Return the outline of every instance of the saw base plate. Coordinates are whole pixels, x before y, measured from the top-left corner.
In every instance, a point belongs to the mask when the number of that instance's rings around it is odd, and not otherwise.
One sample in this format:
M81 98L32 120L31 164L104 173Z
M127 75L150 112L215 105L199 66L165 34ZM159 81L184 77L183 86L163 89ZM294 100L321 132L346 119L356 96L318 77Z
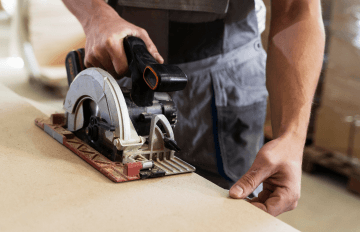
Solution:
M120 162L113 162L77 137L71 132L65 129L64 126L66 123L65 114L52 114L51 117L46 119L40 118L35 119L35 124L60 143L72 151L92 166L114 182L126 182L141 179L142 162L136 162L124 164ZM192 172L195 171L195 168L176 157L173 157L177 160L163 160L154 161L156 167L163 169L167 173L163 175L169 175ZM168 167L170 163L172 167Z

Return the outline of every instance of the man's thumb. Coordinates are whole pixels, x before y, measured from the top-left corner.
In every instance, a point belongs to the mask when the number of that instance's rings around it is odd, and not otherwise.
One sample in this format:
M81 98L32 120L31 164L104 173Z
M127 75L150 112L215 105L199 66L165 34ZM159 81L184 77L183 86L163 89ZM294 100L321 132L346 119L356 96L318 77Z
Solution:
M231 188L229 192L230 197L240 199L246 198L249 195L263 182L264 178L263 179L263 174L260 170L256 170L250 169L247 173L242 176Z

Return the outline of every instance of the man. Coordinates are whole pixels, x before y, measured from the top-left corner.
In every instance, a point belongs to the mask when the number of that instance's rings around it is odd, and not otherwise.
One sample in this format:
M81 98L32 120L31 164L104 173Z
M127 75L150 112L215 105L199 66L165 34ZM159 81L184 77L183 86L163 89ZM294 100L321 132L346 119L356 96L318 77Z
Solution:
M152 0L119 0L117 10L122 17L102 0L62 0L82 24L87 38L85 63L87 67L101 67L115 76L123 76L127 69L127 62L122 43L123 38L129 35L140 37L146 44L149 51L159 63L164 63L164 56L169 62L178 64L189 77L188 87L183 91L173 93L173 98L179 110L179 123L175 129L176 139L184 152L182 158L196 166L200 174L224 187L231 187L229 193L232 198L243 199L250 195L263 182L263 189L258 196L250 200L252 204L275 216L292 209L296 208L300 193L302 156L312 101L321 68L325 38L321 14L320 0L273 0L271 4L271 26L269 38L268 58L266 64L266 91L265 84L265 53L261 46L253 0L207 0L195 0L191 1L169 0L158 1ZM262 147L262 132L266 106L267 90L270 98L272 124L274 139ZM134 24L145 26L146 30Z

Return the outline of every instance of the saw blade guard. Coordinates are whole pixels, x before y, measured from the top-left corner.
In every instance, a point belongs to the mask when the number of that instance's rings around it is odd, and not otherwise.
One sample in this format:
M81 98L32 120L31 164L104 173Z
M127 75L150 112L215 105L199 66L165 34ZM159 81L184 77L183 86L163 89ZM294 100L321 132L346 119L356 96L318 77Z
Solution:
M70 86L64 102L64 109L67 113L67 127L69 131L76 131L82 129L84 125L85 118L83 106L84 102L88 99L95 103L95 115L114 127L115 130L111 132L107 130L106 137L111 143L116 139L118 142L120 147L126 148L127 147L140 146L145 143L145 138L138 135L130 119L126 103L122 92L119 86L113 77L107 72L99 68L88 68L78 74L71 84Z

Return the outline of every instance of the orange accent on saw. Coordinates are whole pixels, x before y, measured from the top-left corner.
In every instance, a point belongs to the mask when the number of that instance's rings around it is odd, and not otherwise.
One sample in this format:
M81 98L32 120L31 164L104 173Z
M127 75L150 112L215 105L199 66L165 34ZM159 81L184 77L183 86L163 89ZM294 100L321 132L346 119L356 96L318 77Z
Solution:
M149 87L150 89L155 90L157 88L159 81L159 79L155 71L149 66L147 66L144 70L143 74L143 78L145 82ZM154 87L152 87L150 83L149 84L145 78L145 74L147 69L148 69L155 75L156 79L156 83Z

